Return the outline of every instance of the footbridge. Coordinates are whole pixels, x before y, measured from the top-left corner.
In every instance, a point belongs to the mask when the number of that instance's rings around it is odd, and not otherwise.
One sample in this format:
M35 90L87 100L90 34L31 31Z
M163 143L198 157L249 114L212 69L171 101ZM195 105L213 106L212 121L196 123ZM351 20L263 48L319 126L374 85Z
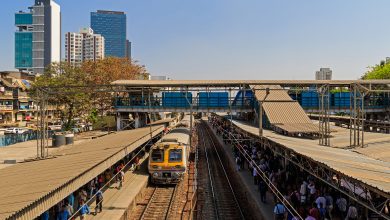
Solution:
M384 112L388 111L390 104L390 80L170 80L166 81L152 80L119 80L112 83L112 85L121 88L115 98L114 104L117 114L117 121L121 121L122 116L136 111L151 114L159 112L225 112L242 116L255 121L259 125L259 135L262 136L263 128L271 129L283 135L305 137L318 138L321 145L330 146L330 118L334 106L345 109L348 105L351 122L350 145L355 146L364 146L364 124L368 109L375 109ZM315 108L318 115L319 124L314 124L306 114L308 104L311 109Z

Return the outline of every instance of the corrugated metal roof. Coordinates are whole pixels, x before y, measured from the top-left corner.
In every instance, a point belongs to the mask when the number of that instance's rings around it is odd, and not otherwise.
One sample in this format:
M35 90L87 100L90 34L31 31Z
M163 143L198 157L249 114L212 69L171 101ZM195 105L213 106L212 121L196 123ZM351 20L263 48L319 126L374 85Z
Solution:
M308 124L312 123L308 116L307 115L298 102L266 102L264 103L263 104L263 108L271 124Z
M243 84L250 85L268 85L272 84L275 85L314 85L319 84L342 85L348 85L352 83L366 84L390 84L390 80L118 80L110 83L114 85L132 86L136 87L149 86L155 87L162 86L214 86L237 85L241 85Z
M0 170L0 219L5 219L16 213L16 215L24 217L24 219L33 219L66 197L71 193L114 164L143 143L150 139L149 128L142 128L129 131L125 131L103 137L62 150L52 159L43 160L19 164L5 168ZM163 130L163 126L152 126L153 137Z
M312 123L296 123L292 124L288 123L289 124L273 124L274 126L279 128L290 133L318 133L319 129L318 125L316 125Z
M382 142L384 143L380 143L366 144L369 146L362 148L356 148L355 151L357 152L376 159L388 162L390 163L390 142Z
M314 160L321 164L323 164L334 170L377 189L388 194L390 193L390 163L371 158L367 156L348 150L337 148L327 147L319 145L317 140L304 139L284 136L264 129L264 137L282 145L298 153ZM233 121L235 125L248 132L254 135L258 136L258 128L252 126L238 121Z
M319 131L318 126L314 125L303 109L298 102L294 101L283 88L279 85L252 85L251 88L253 89L255 97L258 101L262 102L262 106L267 117L270 123L274 126L285 131L292 133L315 133ZM267 88L269 89L267 95Z
M289 101L293 100L291 98L286 91L284 91L282 87L279 85L255 85L257 86L252 86L255 96L258 100L265 101ZM266 92L267 87L269 89L269 93L267 96L267 90Z

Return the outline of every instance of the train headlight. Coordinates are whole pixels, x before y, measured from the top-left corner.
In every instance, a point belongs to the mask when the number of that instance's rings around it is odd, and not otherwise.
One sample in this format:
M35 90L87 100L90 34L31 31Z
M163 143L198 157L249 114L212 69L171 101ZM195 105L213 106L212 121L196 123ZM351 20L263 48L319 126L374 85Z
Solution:
M158 177L159 175L156 171L154 174L153 172L153 177Z

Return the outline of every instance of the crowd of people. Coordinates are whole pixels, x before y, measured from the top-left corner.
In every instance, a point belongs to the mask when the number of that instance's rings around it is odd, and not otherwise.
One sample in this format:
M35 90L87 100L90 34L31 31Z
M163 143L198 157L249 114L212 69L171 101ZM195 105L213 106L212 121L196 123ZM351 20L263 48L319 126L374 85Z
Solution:
M137 169L141 155L136 156L134 160L131 161L132 155L128 155L127 157L112 166L70 195L45 212L40 217L41 220L67 220L74 216L80 217L81 220L85 220L89 214L97 215L103 208L103 190L115 184L118 190L122 188L125 176L125 164L131 160L129 170L133 171ZM95 202L95 211L91 210L88 204Z
M357 204L339 191L327 185L293 164L288 162L284 158L273 153L272 149L263 146L244 132L232 126L228 120L217 116L213 116L208 119L218 135L222 136L225 143L232 145L232 152L235 159L237 172L249 172L253 177L253 184L257 185L261 202L274 204L273 212L275 219L284 219L293 220L302 218L308 220L340 219L345 220L359 219L364 216L363 209ZM280 192L281 198L272 193L276 190Z

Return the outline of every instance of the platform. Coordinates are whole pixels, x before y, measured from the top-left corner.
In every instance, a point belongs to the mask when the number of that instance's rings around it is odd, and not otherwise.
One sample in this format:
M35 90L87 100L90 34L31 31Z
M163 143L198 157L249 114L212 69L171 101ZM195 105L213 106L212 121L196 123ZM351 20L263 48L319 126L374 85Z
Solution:
M135 205L136 199L142 191L142 189L146 187L148 183L149 174L147 173L146 158L145 158L139 162L145 161L142 165L142 170L133 172L129 171L125 173L125 181L121 189L117 189L118 183L113 185L109 188L103 192L104 199L103 200L103 207L102 212L96 214L89 215L87 219L98 220L106 220L108 219L113 220L126 219L125 215L132 210ZM96 203L95 202L90 205L91 214L95 212L95 207Z
M18 217L26 219L33 219L57 203L101 173L150 139L150 128L142 128L129 131L118 132L108 136L102 137L68 149L63 150L52 159L43 160L19 164L5 168L0 170L0 188L2 193L0 195L0 219L5 219L14 217ZM163 131L163 126L152 126L152 137Z
M253 178L252 173L247 170L243 170L241 171L237 171L237 172L241 179L243 186L247 192L247 196L251 196L252 200L256 202L255 206L260 212L263 217L263 219L273 219L274 217L273 211L274 205L273 201L269 198L273 198L273 195L269 192L267 192L268 203L262 203L260 197L260 193L258 190L258 186L253 184ZM214 129L209 125L212 130L214 134L217 138L219 142L224 149L229 160L230 164L232 164L234 167L236 163L232 153L232 146L226 144L225 145L221 136L217 135L215 129ZM207 121L207 119L204 120Z
M319 145L317 140L304 139L284 136L268 130L264 130L264 137L288 148L304 156L311 158L319 163L324 164L330 168L335 170L345 175L362 182L377 189L390 195L390 163L369 157L350 150L332 147L327 147ZM257 136L258 136L258 128L256 127L239 121L233 120L234 124L245 131Z

